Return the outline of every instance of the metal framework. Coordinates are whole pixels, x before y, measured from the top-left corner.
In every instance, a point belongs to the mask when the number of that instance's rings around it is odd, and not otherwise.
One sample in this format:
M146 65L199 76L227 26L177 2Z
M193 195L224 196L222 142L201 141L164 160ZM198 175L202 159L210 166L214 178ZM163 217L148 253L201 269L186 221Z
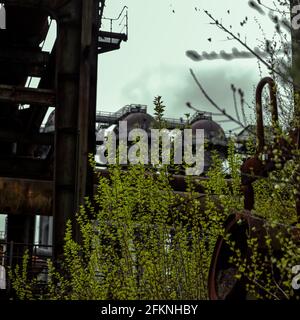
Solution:
M75 221L75 215L85 196L93 196L94 180L93 173L88 164L88 155L96 150L95 124L96 120L96 98L98 53L119 49L121 42L127 40L128 26L127 8L124 8L119 18L126 28L118 31L113 30L114 20L110 19L110 30L102 30L101 25L105 0L3 0L6 12L6 30L0 30L0 148L0 186L1 192L0 207L8 216L7 241L32 243L33 231L33 218L34 214L53 215L54 219L54 258L58 259L62 251L63 240L67 220ZM43 52L40 44L45 40L49 27L48 16L57 22L57 37L52 53ZM49 107L54 107L56 111L55 133L41 132L41 125ZM38 88L29 88L25 86L29 76L41 77ZM39 146L47 145L50 150L46 159L42 159L36 154ZM78 240L78 234L74 226L74 237ZM109 41L103 41L103 33ZM15 205L10 197L14 197Z

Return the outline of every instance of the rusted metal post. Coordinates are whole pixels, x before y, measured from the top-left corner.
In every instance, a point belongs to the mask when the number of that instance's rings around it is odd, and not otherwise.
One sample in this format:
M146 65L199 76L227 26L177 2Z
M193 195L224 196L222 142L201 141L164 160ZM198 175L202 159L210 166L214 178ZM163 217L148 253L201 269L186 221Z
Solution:
M270 100L271 108L272 122L272 126L274 130L278 125L278 110L277 106L276 85L273 79L269 77L264 77L259 83L256 90L256 103L257 125L257 145L256 152L255 156L245 161L241 168L242 178L242 190L244 194L244 208L247 210L252 210L254 206L254 193L253 189L252 184L256 179L259 176L266 174L266 167L260 157L264 151L265 143L264 124L263 119L262 96L263 89L268 83L269 89Z
M75 224L75 216L78 201L76 194L78 156L79 152L78 147L78 107L80 83L79 84L80 74L81 23L82 13L82 1L76 0L71 0L64 6L58 10L57 17L58 33L56 47L57 52L56 77L57 104L55 122L55 152L54 175L54 204L53 208L54 226L54 253L55 259L61 255L63 246L66 224L69 219Z
M69 218L73 224L74 239L79 240L79 233L76 227L75 216L86 195L92 195L93 189L93 176L88 164L88 153L95 153L95 125L96 103L97 63L97 39L99 22L98 1L94 0L71 0L58 13L57 65L57 97L55 151L54 226L54 238L56 257L61 253L65 231L66 223Z
M96 155L96 133L95 128L96 124L97 98L97 90L98 68L98 34L100 27L101 22L100 17L99 10L103 10L103 8L99 6L99 1L95 0L93 1L92 16L92 40L90 52L90 94L89 113L88 136L88 153ZM94 195L94 172L92 167L88 164L87 173L87 185L86 194L90 195Z
M268 84L269 88L270 100L271 107L272 123L272 127L275 128L278 124L278 113L277 104L276 89L276 85L273 79L269 77L264 77L259 83L257 87L256 94L256 103L257 125L257 138L258 142L257 147L257 153L262 152L265 144L264 127L263 117L262 98L262 91L266 84Z
M96 0L84 0L82 8L82 22L81 45L80 79L79 106L78 126L79 130L79 149L80 151L78 161L78 173L77 196L79 201L78 206L82 205L84 197L88 195L93 196L93 171L88 162L88 154L95 154L96 136L95 130L96 116L96 93L97 89L98 45L99 15L99 2Z

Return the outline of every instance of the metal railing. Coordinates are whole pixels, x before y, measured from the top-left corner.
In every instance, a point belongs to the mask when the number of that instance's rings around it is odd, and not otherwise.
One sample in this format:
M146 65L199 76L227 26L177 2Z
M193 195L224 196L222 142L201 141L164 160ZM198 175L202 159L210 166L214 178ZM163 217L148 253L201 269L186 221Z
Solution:
M99 16L98 14L99 20L98 19L99 24L99 28L101 28L101 26L104 10L105 4L105 0L99 0Z
M172 118L163 118L163 120L169 124L177 126L176 125L182 126L187 124L187 121L186 120L182 118L178 119Z
M128 37L128 7L126 6L125 5L117 18L110 18L102 17L101 22L101 31L108 31L111 33L115 33L124 34Z
M189 123L192 123L198 120L212 120L212 113L203 111L201 112L197 112L189 119Z
M125 106L119 110L115 112L107 112L103 111L97 112L97 122L106 123L108 122L111 123L115 122L120 119L126 115L131 113L138 112L147 113L147 106L138 104L131 104ZM198 112L189 119L177 118L162 118L169 126L174 127L183 127L188 124L192 124L194 122L198 120L212 120L212 113L203 111L204 112Z
M48 260L52 258L52 253L53 247L48 245L32 244L26 244L16 243L12 241L10 242L0 243L0 266L2 269L1 290L5 290L9 296L11 292L11 284L10 280L7 275L8 268L13 267L13 268L17 265L22 265L24 257L25 252L27 251L29 256L27 268L27 276L30 278L36 278L36 283L35 288L39 294L44 288L45 290L48 280ZM4 287L3 281L6 282ZM3 272L5 273L4 278L3 277Z
M198 120L212 120L212 113L203 111L204 112L198 112L194 114L191 118L187 120L188 119L178 118L180 119L170 118L164 118L163 120L167 122L169 124L173 126L184 126L188 124L192 124L194 122Z
M147 113L147 107L146 105L134 104L130 104L132 105L127 105L115 112L101 112L103 111L97 112L97 121L101 120L99 119L105 120L111 122L115 121L122 118L123 117L128 114L136 112Z

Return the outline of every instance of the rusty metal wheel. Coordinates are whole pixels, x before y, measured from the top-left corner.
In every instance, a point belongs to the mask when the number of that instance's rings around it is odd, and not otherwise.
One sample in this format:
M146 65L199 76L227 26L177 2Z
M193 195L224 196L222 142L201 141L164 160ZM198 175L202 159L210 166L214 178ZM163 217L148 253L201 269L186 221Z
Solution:
M246 283L244 278L239 279L235 278L238 273L237 267L229 261L230 256L232 256L232 252L229 246L224 239L221 235L217 241L212 258L211 263L208 282L209 298L211 300L247 300ZM236 246L241 252L242 256L246 256L247 252L247 240L246 231L248 227L247 223L244 221L239 223L236 215L231 215L225 224L225 233L228 234L231 240L235 241Z

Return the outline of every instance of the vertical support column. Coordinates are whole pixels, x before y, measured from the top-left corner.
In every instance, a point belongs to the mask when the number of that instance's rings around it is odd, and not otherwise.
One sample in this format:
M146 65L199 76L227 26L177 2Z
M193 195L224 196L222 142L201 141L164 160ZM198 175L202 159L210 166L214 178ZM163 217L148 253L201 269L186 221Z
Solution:
M98 54L97 50L98 18L98 0L72 0L59 11L58 18L57 61L57 94L55 148L54 205L54 257L59 258L62 252L65 230L68 219L72 220L74 240L80 240L79 231L76 226L75 215L79 208L84 202L84 197L93 193L93 172L88 162L89 153L95 154L96 87L97 81L97 64Z
M70 0L64 7L60 8L57 14L58 31L57 42L56 85L57 98L55 128L55 148L54 181L54 202L53 206L54 228L53 236L54 246L54 258L59 258L62 253L63 243L65 234L66 224L69 218L75 226L75 217L78 201L76 193L78 174L77 176L78 160L78 119L79 83L80 61L81 35L82 0ZM74 234L75 240L78 235ZM75 227L72 231L75 232Z
M99 4L99 0L93 0L92 17L93 24L92 25L92 42L91 46L90 67L91 67L90 74L90 82L91 80L90 89L90 103L89 110L90 108L89 121L89 128L88 145L88 149L90 154L96 154L96 125L97 93L98 65L98 37L100 26ZM88 182L86 191L88 195L93 195L94 191L94 172L92 167L88 165L87 176L87 180Z
M88 161L88 154L95 154L96 146L95 126L96 122L96 102L97 68L98 55L97 48L99 23L98 19L99 15L99 5L98 0L86 0L83 2L82 13L81 55L80 78L79 111L78 124L80 134L79 137L79 147L80 151L79 158L79 166L78 170L79 174L77 193L79 201L79 205L82 205L84 197L93 195L93 171Z

